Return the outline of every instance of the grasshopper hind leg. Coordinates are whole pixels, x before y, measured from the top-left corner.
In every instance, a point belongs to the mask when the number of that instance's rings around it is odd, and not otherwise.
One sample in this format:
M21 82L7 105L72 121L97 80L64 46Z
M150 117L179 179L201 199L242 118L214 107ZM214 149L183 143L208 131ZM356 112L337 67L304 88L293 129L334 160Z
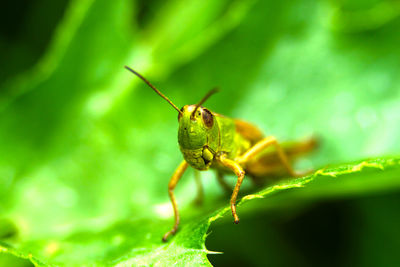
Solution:
M270 146L274 146L276 150L276 153L280 161L283 165L288 173L292 176L295 177L302 176L302 174L294 171L284 150L278 142L274 136L269 136L265 138L258 142L243 154L236 159L237 162L243 166L247 165L246 164L260 153Z
M291 166L288 158L285 152L281 146L280 146L275 137L270 136L265 138L258 142L248 150L240 156L234 160L228 159L226 154L219 155L217 159L219 163L226 167L230 169L235 173L237 177L237 181L232 194L230 202L232 214L234 218L234 223L239 223L239 218L236 211L236 202L239 191L244 178L245 172L244 170L247 162L248 162L269 146L274 146L279 159L284 166L288 173L292 176L299 176L299 174L295 172Z

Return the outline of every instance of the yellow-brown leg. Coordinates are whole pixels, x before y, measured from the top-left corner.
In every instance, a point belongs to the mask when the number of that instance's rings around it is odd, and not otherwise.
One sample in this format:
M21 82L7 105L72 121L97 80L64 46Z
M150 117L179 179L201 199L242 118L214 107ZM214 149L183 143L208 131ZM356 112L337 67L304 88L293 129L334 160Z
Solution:
M237 162L245 165L247 161L248 161L262 151L268 147L272 145L275 146L278 155L285 168L287 169L288 173L292 176L298 176L293 170L286 155L284 151L277 141L275 137L271 136L270 136L263 139L257 143L248 150L243 154L236 159Z
M169 196L173 207L174 213L175 221L174 225L172 229L166 233L164 235L162 239L165 243L166 242L168 237L172 234L175 234L178 229L179 222L180 220L177 203L175 199L175 197L173 191L177 184L180 179L187 168L189 164L185 161L183 161L178 167L174 173L171 178L168 186Z
M236 202L238 193L244 177L245 173L242 167L236 162L227 158L226 159L226 155L222 155L216 158L221 164L230 169L237 175L238 179L232 194L230 202L232 214L234 218L234 223L238 224L239 222L239 218L236 212Z
M228 183L224 180L223 173L221 171L217 171L217 178L218 182L220 185L225 191L225 192L230 193L231 193L232 190Z
M197 194L195 199L194 202L197 205L201 205L203 202L204 195L204 191L202 186L200 172L196 170L194 170L194 173L197 190Z

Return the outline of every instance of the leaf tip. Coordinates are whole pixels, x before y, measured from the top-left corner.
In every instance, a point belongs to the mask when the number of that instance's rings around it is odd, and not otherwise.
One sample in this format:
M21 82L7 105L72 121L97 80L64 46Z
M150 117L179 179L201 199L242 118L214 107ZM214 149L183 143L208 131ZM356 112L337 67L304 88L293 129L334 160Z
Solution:
M216 255L220 254L224 254L224 252L214 251L206 250L207 254L212 254Z

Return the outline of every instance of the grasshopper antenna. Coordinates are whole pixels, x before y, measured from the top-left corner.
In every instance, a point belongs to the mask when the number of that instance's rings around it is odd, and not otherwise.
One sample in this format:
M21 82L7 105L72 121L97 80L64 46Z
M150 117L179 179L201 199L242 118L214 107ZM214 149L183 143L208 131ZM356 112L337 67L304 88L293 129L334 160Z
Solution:
M199 107L212 95L215 93L217 93L219 91L218 88L214 88L208 92L198 103L199 104L196 104L195 108L191 115L192 120L194 117L194 115Z
M169 99L163 94L154 86L145 78L140 74L129 67L128 66L124 66L125 68L137 76L142 80L150 87L159 95L164 99L175 109L182 115L183 115L179 108Z

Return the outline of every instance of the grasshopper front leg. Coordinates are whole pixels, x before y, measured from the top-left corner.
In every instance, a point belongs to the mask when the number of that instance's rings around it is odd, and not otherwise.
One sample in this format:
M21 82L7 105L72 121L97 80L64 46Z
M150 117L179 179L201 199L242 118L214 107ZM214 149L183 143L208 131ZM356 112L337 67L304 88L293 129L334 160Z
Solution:
M263 139L257 143L248 150L243 154L234 160L228 159L225 154L221 154L217 159L220 164L230 169L237 175L238 179L232 194L230 202L231 206L232 214L234 218L234 223L239 223L239 218L236 211L236 202L238 193L241 185L244 178L245 172L242 166L245 166L248 161L271 145L275 146L279 157L282 163L288 171L290 175L294 176L298 176L298 174L294 172L285 153L277 141L275 137L270 136Z
M242 167L235 161L231 160L226 157L226 154L223 154L218 157L217 158L218 162L224 166L232 170L237 176L238 177L237 182L233 191L230 202L232 214L234 218L234 223L238 224L239 222L239 218L236 212L236 204L237 196L244 178L245 174L245 173Z
M164 234L163 239L162 237L163 242L166 242L169 236L172 234L172 235L176 233L178 229L180 218L177 203L173 191L188 166L188 163L184 160L178 167L175 171L170 180L168 187L169 196L173 207L174 212L175 222L173 227L171 230Z

